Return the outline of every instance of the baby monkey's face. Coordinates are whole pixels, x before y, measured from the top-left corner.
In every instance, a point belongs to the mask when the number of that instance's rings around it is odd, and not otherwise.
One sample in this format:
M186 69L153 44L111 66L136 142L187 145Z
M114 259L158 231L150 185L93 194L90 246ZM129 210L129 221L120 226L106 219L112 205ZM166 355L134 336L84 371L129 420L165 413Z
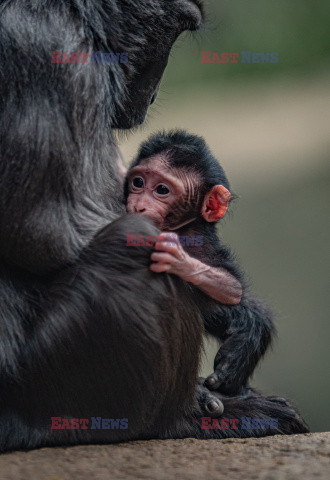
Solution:
M196 194L197 178L181 169L175 169L170 166L166 158L160 156L156 156L141 161L141 163L130 171L128 179L129 193L127 201L127 211L130 213L136 213L144 216L152 220L159 229L164 230L173 230L196 216L196 207L197 203Z

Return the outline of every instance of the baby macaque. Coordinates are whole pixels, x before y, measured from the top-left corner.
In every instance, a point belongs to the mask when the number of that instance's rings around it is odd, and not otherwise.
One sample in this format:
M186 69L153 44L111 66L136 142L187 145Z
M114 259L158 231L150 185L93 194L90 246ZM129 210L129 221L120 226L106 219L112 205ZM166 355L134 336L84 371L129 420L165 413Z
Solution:
M128 212L138 214L150 218L162 232L155 240L154 250L151 255L150 269L157 273L167 272L178 276L190 283L200 297L200 303L206 331L223 341L214 363L215 372L206 379L206 386L225 393L237 393L246 387L248 379L270 342L274 327L271 320L269 310L258 300L252 297L246 290L243 273L237 265L229 249L222 244L217 234L217 223L226 213L231 197L230 186L224 171L212 154L202 138L180 131L173 131L168 133L158 133L142 144L138 154L127 174L124 187L124 195Z
M136 161L129 171L125 187L128 191L127 204L127 211L131 213L137 213L152 220L159 229L164 231L156 240L155 251L151 256L151 270L158 273L165 272L178 275L184 280L190 282L214 299L224 304L234 305L240 302L242 290L239 281L226 270L219 265L213 266L212 258L213 254L208 245L210 240L204 231L207 224L221 219L226 212L231 195L228 189L223 185L208 186L208 181L185 161L180 162L180 155L175 155L175 161L170 161L170 151L162 151L147 158ZM157 136L150 140L149 147L156 140ZM204 159L201 154L199 161L202 165ZM180 147L184 150L188 146L184 144ZM222 183L229 184L222 179ZM170 234L165 232L176 232Z

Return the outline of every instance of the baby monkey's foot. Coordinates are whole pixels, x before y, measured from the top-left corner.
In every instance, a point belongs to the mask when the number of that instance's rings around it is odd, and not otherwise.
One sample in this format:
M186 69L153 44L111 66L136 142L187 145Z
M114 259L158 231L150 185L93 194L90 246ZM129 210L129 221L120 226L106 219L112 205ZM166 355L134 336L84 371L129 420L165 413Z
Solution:
M223 414L224 410L224 406L220 399L215 392L210 392L207 387L204 386L205 382L205 378L200 377L198 381L197 390L198 395L199 403L204 414L213 418L219 417Z
M206 378L205 382L205 386L211 390L215 390L224 394L236 395L241 393L241 390L245 388L247 381L247 377L244 373L244 369L240 366L241 364L238 358L231 354L224 355L221 349L217 353L214 363L215 368L213 373Z

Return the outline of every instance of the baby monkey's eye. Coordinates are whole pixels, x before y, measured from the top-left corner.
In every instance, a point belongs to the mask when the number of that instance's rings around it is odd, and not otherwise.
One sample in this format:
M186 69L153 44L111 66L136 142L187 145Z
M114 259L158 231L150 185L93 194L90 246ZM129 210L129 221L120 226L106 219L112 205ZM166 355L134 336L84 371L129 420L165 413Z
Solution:
M144 186L144 182L142 178L140 177L135 177L132 181L132 185L137 188L142 188Z
M158 185L156 190L157 194L162 195L167 195L169 193L169 189L164 185L160 184L161 185Z

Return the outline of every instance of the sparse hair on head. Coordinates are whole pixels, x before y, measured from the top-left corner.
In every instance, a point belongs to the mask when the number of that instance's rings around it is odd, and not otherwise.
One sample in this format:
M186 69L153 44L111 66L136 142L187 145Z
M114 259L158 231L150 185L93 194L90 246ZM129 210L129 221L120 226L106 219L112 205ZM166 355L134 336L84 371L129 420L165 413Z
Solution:
M130 168L137 166L143 160L161 154L165 155L171 167L176 168L180 168L195 172L200 176L205 193L211 190L214 185L222 185L230 191L232 195L232 199L236 197L233 194L227 177L222 167L213 154L203 138L197 135L191 134L183 130L171 130L167 132L163 131L155 133L142 143L137 154ZM124 188L125 198L127 198L128 190L128 184L126 179Z

